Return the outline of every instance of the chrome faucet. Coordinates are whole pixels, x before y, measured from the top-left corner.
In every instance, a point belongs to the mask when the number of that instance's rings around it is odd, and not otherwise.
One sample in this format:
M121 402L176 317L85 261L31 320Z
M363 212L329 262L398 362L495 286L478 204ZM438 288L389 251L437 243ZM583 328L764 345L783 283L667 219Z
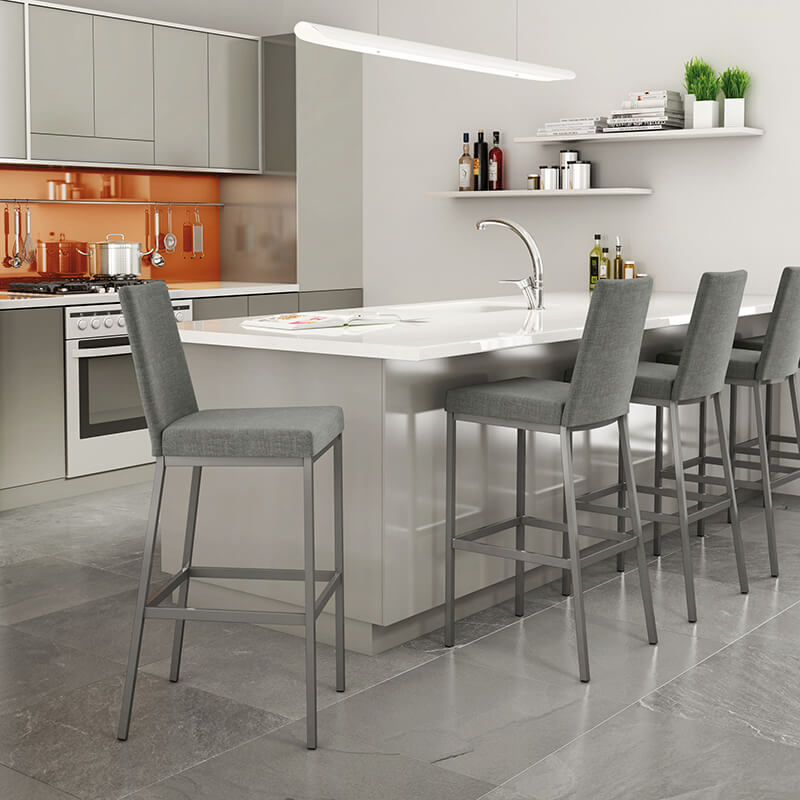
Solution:
M541 254L535 242L529 233L520 225L510 220L489 218L480 220L476 224L477 230L481 231L491 225L506 227L513 231L521 238L528 250L532 263L532 275L521 279L501 280L498 283L515 285L522 291L527 301L529 309L536 310L543 310L543 268Z

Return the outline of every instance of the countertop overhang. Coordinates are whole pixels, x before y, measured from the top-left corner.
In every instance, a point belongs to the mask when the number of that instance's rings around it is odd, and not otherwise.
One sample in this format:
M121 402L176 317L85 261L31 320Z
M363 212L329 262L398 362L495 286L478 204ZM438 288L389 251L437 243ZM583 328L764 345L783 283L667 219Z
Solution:
M341 314L364 312L394 313L405 319L424 320L379 325L320 329L291 332L249 329L242 327L243 318L189 322L179 325L183 343L217 346L407 361L420 361L479 353L540 344L574 341L581 337L590 299L589 293L551 292L545 295L545 311L529 311L521 297L510 296L337 310L328 313ZM693 293L675 293L657 292L652 295L645 326L647 330L688 324L695 297ZM765 314L772 310L774 297L767 295L745 295L740 312L741 317Z

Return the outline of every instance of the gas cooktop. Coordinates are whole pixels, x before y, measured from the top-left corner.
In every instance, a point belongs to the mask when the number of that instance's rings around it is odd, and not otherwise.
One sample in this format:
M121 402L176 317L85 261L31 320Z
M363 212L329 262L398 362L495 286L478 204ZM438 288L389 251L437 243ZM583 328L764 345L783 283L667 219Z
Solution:
M81 293L86 294L115 293L120 287L150 283L156 281L133 275L103 276L79 276L67 278L60 276L44 276L35 277L24 281L16 281L9 279L3 280L4 288L11 293L32 294L64 294Z

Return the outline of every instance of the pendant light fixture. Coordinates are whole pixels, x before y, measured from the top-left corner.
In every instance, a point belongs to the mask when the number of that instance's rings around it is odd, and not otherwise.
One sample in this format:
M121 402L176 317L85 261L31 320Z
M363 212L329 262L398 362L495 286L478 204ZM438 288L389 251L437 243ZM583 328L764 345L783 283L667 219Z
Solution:
M567 80L576 78L574 71L467 51L437 46L415 41L394 38L347 29L322 25L301 20L295 25L294 32L299 39L314 44L368 54L519 79L542 81Z

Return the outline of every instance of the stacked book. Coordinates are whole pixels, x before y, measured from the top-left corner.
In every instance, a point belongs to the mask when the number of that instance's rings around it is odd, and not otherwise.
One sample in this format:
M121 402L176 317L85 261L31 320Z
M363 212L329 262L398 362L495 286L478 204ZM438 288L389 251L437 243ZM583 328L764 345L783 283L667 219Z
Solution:
M551 136L556 137L589 135L601 132L607 123L607 118L604 116L585 116L583 117L570 117L562 118L557 122L547 122L544 127L537 129L537 136Z
M684 106L681 94L675 90L651 90L629 93L628 98L622 103L622 107L609 113L603 132L646 131L668 129L679 129L684 127Z

